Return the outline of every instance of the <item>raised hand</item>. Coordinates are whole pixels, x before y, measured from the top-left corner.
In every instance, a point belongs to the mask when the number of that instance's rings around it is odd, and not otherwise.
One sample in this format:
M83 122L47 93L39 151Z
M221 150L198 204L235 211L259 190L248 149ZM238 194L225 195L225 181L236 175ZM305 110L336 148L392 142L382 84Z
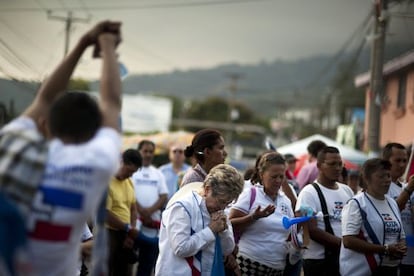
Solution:
M103 33L111 33L120 36L121 32L121 23L119 22L115 22L107 20L98 23L91 29L86 33L85 33L83 37L85 41L88 45L96 45L98 41L98 37Z

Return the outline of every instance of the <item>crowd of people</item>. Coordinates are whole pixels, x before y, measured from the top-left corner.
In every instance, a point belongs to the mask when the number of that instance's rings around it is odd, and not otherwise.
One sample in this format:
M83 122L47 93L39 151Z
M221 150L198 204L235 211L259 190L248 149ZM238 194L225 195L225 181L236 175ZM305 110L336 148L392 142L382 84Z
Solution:
M309 159L295 177L296 157L290 154L283 155L274 150L259 153L255 165L242 176L235 168L225 163L227 155L223 135L215 129L202 129L196 133L190 145L173 144L169 152L169 162L157 168L153 163L156 146L151 140L141 140L136 149L121 150L119 118L121 109L121 87L116 50L121 40L121 26L119 22L103 21L85 33L40 88L33 102L23 114L0 129L0 229L5 236L20 238L0 238L0 275L112 275L116 276L137 275L281 275L285 276L362 275L414 275L414 177L403 179L409 156L406 147L397 143L389 143L384 147L381 158L368 159L358 171L347 171L339 150L316 139L308 145ZM69 80L84 51L91 45L99 49L102 66L99 102L82 92L65 92ZM285 224L296 217L308 217L300 223ZM18 226L24 227L19 236ZM186 157L193 165L186 164Z

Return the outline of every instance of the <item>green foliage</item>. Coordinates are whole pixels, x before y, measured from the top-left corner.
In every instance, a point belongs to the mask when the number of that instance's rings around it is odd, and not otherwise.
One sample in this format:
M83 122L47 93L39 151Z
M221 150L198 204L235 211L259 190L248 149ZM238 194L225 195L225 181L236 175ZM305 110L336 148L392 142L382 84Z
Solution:
M224 122L228 120L229 109L229 105L228 100L220 97L210 97L203 101L194 101L186 112L185 115L186 118L205 120ZM239 113L239 118L232 121L238 123L242 123L249 124L254 123L256 119L251 109L241 102L234 103L234 107Z
M68 90L74 91L72 90L79 91L90 91L90 82L87 80L79 78L75 78L77 79L70 79L68 87Z

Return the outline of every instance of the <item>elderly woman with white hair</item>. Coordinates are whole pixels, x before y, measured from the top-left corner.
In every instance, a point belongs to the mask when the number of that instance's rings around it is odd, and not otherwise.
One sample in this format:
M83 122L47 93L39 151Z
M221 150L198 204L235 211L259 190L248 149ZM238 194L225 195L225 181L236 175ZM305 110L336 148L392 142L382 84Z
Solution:
M242 177L235 168L229 165L222 164L216 166L210 170L203 183L200 191L190 190L182 196L178 195L170 201L162 216L159 244L159 254L156 265L155 275L198 275L214 275L215 264L223 266L222 256L232 253L235 245L231 223L223 211L242 191L244 182Z

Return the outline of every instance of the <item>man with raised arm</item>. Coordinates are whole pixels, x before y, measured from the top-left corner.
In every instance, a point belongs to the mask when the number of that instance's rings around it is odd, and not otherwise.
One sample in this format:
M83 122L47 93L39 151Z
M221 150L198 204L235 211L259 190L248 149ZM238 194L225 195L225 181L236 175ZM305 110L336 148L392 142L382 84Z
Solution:
M115 49L120 41L120 22L105 21L98 24L82 36L74 48L64 59L42 85L36 96L34 101L22 115L8 124L1 130L1 134L13 132L18 133L32 130L50 139L44 167L44 171L31 201L31 207L27 212L28 255L32 268L28 275L76 275L81 233L85 222L94 213L108 186L110 178L117 170L121 145L118 129L118 120L121 109L121 86ZM78 92L65 92L69 80L81 56L88 47L93 45L100 47L103 65L101 75L100 97L99 104L87 94ZM32 175L24 175L29 180Z

